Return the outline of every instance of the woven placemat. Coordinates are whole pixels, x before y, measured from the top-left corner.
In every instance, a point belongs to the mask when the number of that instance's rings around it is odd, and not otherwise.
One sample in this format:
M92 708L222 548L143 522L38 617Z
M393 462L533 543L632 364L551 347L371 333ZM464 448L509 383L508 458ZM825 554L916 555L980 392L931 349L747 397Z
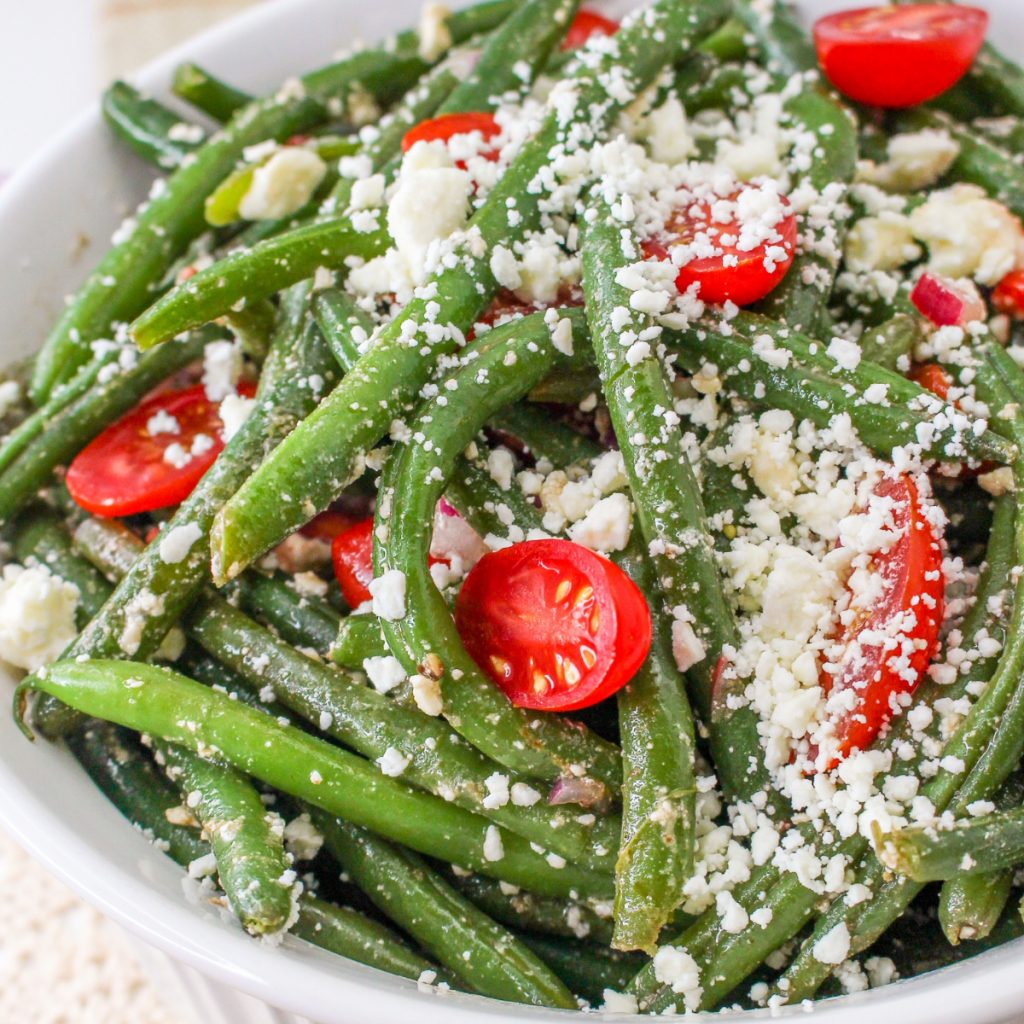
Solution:
M169 1009L136 960L126 935L45 871L6 836L0 833L0 1024L190 1024Z

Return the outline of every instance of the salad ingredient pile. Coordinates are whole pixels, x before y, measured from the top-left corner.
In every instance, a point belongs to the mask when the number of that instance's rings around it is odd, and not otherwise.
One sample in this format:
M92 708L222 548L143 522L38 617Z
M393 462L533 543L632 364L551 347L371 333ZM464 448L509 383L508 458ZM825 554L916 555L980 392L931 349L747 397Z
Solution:
M13 709L27 736L59 740L125 816L187 870L187 887L265 942L302 940L413 981L426 993L465 992L546 1007L656 1013L771 1006L853 992L931 970L1019 935L1024 678L1024 72L985 42L987 14L959 4L904 4L837 12L805 32L778 0L656 0L619 23L572 0L489 0L456 12L428 2L417 27L252 98L193 64L180 68L173 87L197 112L194 123L120 82L103 99L111 129L161 174L31 361L1 386L0 519L10 554L0 579L0 659L24 671Z

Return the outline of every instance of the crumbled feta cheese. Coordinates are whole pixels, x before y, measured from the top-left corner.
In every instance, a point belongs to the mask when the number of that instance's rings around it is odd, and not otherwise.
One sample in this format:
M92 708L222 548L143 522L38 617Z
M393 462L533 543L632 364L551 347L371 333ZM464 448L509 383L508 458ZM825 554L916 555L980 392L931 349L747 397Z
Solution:
M394 747L389 746L381 757L377 758L376 762L380 767L382 774L391 777L397 777L402 774L410 762L410 758L404 755Z
M223 425L222 436L225 443L229 442L237 433L256 407L256 400L236 393L228 393L219 404L219 415Z
M165 533L161 538L159 546L159 554L162 561L168 564L177 564L185 560L194 544L203 536L203 532L199 524L193 522L174 527Z
M686 1009L694 1011L698 1008L703 993L698 965L691 955L684 949L667 945L659 948L653 959L653 966L656 980L662 984L668 985L674 993L683 995Z
M453 40L447 22L452 12L447 6L436 2L426 2L422 6L418 30L419 37L418 56L427 63L435 63L452 45Z
M502 860L504 856L504 849L501 834L499 828L493 824L487 827L483 849L483 855L485 860L493 862Z
M400 662L391 655L369 657L363 660L362 667L373 686L378 692L387 693L405 681L406 674Z
M52 574L43 566L22 567L15 564L4 565L0 588L0 659L19 668L35 671L57 659L77 634L75 615L79 598L78 588Z
M313 151L300 146L284 146L265 163L255 169L251 184L239 204L239 215L248 220L276 219L289 216L297 211L308 202L328 171L325 162Z
M824 964L837 965L845 961L849 954L851 946L851 938L846 922L840 922L826 933L814 944L812 952L815 959Z
M860 163L857 170L857 179L888 190L911 193L922 190L934 184L951 166L961 151L959 145L945 130L926 129L922 131L892 135L887 142L887 161L879 165L867 160Z
M402 571L393 569L372 580L368 586L372 599L372 610L375 615L388 621L398 621L406 615L406 576Z
M625 494L615 493L598 501L586 514L583 519L573 525L569 531L570 538L575 542L596 551L604 553L623 550L628 544L632 523L632 506Z

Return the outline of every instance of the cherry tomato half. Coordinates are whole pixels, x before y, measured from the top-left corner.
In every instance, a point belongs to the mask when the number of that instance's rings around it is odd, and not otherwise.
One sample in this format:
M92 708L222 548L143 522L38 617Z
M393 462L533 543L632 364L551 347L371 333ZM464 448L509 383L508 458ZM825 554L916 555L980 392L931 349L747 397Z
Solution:
M953 86L968 70L983 43L988 24L988 13L977 8L943 3L928 3L900 6L868 7L839 12L819 19L813 29L820 64L828 80L843 94L862 103L888 108L905 108L934 98Z
M991 295L993 304L999 311L1010 316L1015 319L1024 319L1024 269L1015 269L1003 277L996 286Z
M580 8L577 13L574 20L562 41L561 46L562 51L577 49L582 46L594 35L610 36L616 34L620 27L618 22L608 18L588 8Z
M949 391L954 382L951 374L937 363L914 364L908 374L909 378L944 401L948 400Z
M729 300L739 306L747 306L765 297L780 283L792 264L797 242L797 222L795 213L789 212L776 224L770 238L741 250L741 226L733 220L721 221L716 219L718 204L703 201L675 211L670 217L662 234L643 243L642 248L647 258L670 260L672 247L697 241L714 246L719 251L714 255L695 258L680 268L676 283L680 292L699 282L698 298L707 303L719 305ZM734 202L743 194L741 189L725 201ZM785 209L789 209L788 200L783 200Z
M353 609L372 598L368 587L374 576L372 561L373 531L374 518L370 516L333 534L331 553L336 578L345 601ZM447 559L430 556L429 565L441 563L448 564Z
M92 440L72 461L65 480L74 501L89 512L104 517L126 516L177 505L187 497L224 448L218 403L209 401L202 385L166 391L152 395ZM255 388L245 383L238 390L251 397Z
M828 694L840 690L852 690L856 695L855 706L834 722L839 760L856 748L865 750L893 715L893 700L896 694L911 694L918 688L937 647L944 608L944 583L941 548L927 518L923 514L916 486L908 476L886 477L876 486L874 495L892 500L892 522L898 538L888 549L875 555L873 568L883 581L881 596L844 628L839 640L844 649L832 672L823 673L823 686Z
M479 132L485 141L499 135L501 130L493 114L486 112L463 112L442 115L422 122L407 132L402 139L402 149L404 153L421 141L447 141L456 136ZM484 154L489 159L497 159L497 151Z
M332 559L337 580L346 603L353 609L372 598L368 587L374 576L372 562L372 547L373 517L369 517L335 534L332 544Z
M468 575L456 601L455 621L464 644L475 661L497 684L516 706L538 710L569 711L586 708L612 695L631 679L648 655L652 633L651 615L642 593L623 571L602 556L568 540L526 541L485 555Z
M300 532L307 537L330 543L340 534L352 527L357 521L354 517L332 509L328 509L300 528Z

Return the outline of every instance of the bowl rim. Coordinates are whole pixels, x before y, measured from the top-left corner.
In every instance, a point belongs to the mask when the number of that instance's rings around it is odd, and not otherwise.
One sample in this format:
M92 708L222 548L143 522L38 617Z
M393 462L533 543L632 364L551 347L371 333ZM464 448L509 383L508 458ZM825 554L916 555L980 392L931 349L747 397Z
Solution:
M573 1011L521 1006L473 995L432 991L428 999L415 983L324 952L289 936L279 950L254 941L237 928L229 932L196 914L184 899L174 901L139 878L115 866L78 831L66 823L13 767L0 748L0 825L49 871L90 904L153 947L217 980L278 1008L329 1024L348 1022L364 997L379 1024L405 1024L414 1013L426 1024L453 1024L455 1018L509 1024L531 1020L571 1020ZM927 1020L933 1024L960 1024L983 1007L986 1021L1009 1019L1024 1008L1024 981L1017 957L1024 949L1022 938L953 965L877 989L807 1005L736 1012L706 1012L691 1020L750 1021L805 1015L812 1009L816 1020L834 1024L859 1024L868 1012L880 1013L880 1021ZM131 77L142 86L160 94L176 64L187 59L210 59L242 32L285 30L293 17L337 16L339 5L328 0L268 0L188 39L146 65ZM104 130L98 101L94 101L17 170L0 188L0 223L17 204L32 203L35 178L74 151L77 143ZM651 1018L592 1011L603 1018L639 1022ZM111 805L109 809L119 823L125 821Z

